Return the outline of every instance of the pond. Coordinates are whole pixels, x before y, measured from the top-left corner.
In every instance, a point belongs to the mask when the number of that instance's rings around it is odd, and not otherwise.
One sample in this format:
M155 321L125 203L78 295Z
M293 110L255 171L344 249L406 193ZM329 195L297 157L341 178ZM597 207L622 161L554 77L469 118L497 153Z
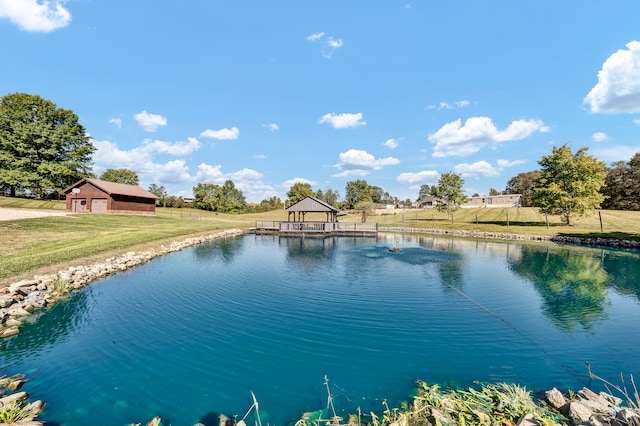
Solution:
M317 239L249 235L217 240L159 258L94 284L44 312L24 326L18 336L3 341L0 354L1 374L27 373L29 381L22 389L48 404L41 418L55 425L119 425L147 421L157 415L174 425L217 425L219 413L243 416L252 404L252 391L258 400L264 421L280 426L327 405L326 377L338 411L382 411L384 399L392 406L409 398L416 379L448 386L471 386L475 381L520 383L531 390L597 388L601 383L589 381L585 362L589 361L595 374L619 384L620 374L640 376L640 254L629 251L555 245L551 243L513 243L388 234L373 238L342 237Z

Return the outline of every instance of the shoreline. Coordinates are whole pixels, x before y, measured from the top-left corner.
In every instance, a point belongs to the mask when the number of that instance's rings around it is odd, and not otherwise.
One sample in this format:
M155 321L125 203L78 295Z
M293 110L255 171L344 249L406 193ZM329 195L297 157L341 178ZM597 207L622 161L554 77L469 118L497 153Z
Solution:
M378 226L378 232L405 233L418 233L469 238L509 241L555 242L553 243L564 244L590 246L597 246L611 248L616 248L640 250L640 241L600 238L602 237L590 238L569 236L553 235L548 236L498 232L475 231L459 230L448 230L433 228L417 228L395 227L388 227Z

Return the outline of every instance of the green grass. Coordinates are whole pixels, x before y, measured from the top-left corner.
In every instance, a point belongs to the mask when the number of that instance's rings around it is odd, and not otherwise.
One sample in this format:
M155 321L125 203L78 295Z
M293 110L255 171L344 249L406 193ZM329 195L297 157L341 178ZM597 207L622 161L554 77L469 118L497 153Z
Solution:
M575 220L571 226L562 226L558 216L548 216L549 227L544 215L534 208L517 208L483 208L459 209L454 214L452 223L445 212L439 212L433 208L393 214L391 209L388 214L377 216L370 220L378 222L380 226L456 230L461 230L547 236L562 235L585 237L595 237L640 240L640 212L603 210L586 217ZM600 215L602 219L602 232L600 225Z
M221 229L254 227L256 220L287 220L287 213L283 210L264 213L237 215L220 214L187 208L183 209L158 208L156 216L128 215L100 215L82 214L0 222L0 284L32 276L37 273L53 272L69 265L100 260L123 252L143 250L192 236L210 233ZM547 229L545 217L532 208L480 208L475 209L461 209L455 212L453 223L447 219L447 213L430 210L418 210L400 213L391 210L382 215L372 216L367 220L385 227L460 230L538 235L567 235L640 240L640 212L601 211L604 232L600 232L599 214L576 221L573 226L561 226L558 217L550 217ZM0 207L53 209L64 210L64 202L0 197ZM340 221L360 221L360 213L355 212L340 217ZM308 214L306 220L325 220L325 214Z

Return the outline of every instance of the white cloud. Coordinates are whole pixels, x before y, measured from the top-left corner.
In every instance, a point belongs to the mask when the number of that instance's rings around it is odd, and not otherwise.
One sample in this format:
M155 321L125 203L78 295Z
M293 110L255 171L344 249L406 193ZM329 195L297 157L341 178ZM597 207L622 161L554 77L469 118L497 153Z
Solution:
M640 126L640 119L635 119L631 122L633 122L633 124L638 125Z
M400 161L396 158L392 157L377 159L371 154L362 150L351 149L339 155L340 163L334 166L343 171L340 173L333 176L337 177L360 176L364 176L368 174L373 170L379 170L383 167L389 165L394 165L399 164Z
M391 138L385 141L383 145L392 150L398 147L399 143L399 140L398 140Z
M320 33L315 33L308 36L307 39L307 40L312 41L316 41L322 38L325 34L324 32L318 32Z
M257 154L253 156L253 158L260 159L266 159L267 157L266 155L262 154Z
M201 137L205 137L214 139L219 140L233 140L237 139L239 134L239 129L236 127L230 128L232 129L225 128L218 130L214 130L208 129L204 131L200 134Z
M594 149L592 148L589 149L589 154L600 160L608 164L619 161L629 161L636 153L640 151L639 147L633 147L621 145L612 145L608 144L606 145L599 145L599 148Z
M544 133L550 130L541 120L518 120L513 122L504 130L498 130L489 117L470 117L463 126L460 119L446 124L434 133L429 135L428 140L435 143L433 157L465 156L479 151L482 147L508 141L524 139L536 131Z
M177 156L188 155L200 148L200 143L196 138L190 137L187 142L181 141L173 143L166 142L158 140L153 141L149 140L144 141L143 149Z
M122 126L122 120L119 118L111 118L109 121L109 123L114 124L116 127L121 128Z
M322 46L321 51L322 56L330 60L335 51L344 45L342 39L336 38L329 36L325 37L325 32L319 32L307 36L307 40L314 42L321 42Z
M295 184L298 183L308 184L313 187L318 183L314 181L309 180L302 178L297 177L283 182L281 186L287 191Z
M57 0L46 1L32 0L0 0L0 18L6 18L18 26L21 30L33 32L50 32L67 26L71 21L72 17L70 12L62 5L66 2Z
M438 172L434 170L429 170L425 171L421 171L416 173L408 172L402 173L397 177L397 181L401 183L412 185L416 185L429 184L431 185L436 184L440 176Z
M148 113L145 109L139 113L134 115L135 119L141 127L143 127L145 131L150 132L154 132L161 126L167 125L167 118L160 115Z
M135 171L139 174L142 181L156 182L160 184L201 183L213 183L221 185L228 179L232 180L237 188L242 191L248 202L258 202L263 199L278 195L272 186L266 184L262 181L263 175L258 171L246 168L230 173L223 173L221 165L211 165L204 163L199 164L198 169L195 176L190 174L185 160L177 159L164 163L157 163L153 161L152 154L156 152L178 155L187 155L200 147L199 142L194 138L189 138L188 142L169 143L161 141L145 141L141 146L128 150L120 150L117 145L108 141L101 141L91 140L96 149L93 158L96 165L95 170L99 172L108 168L127 168ZM190 191L178 191L178 195L191 196Z
M97 148L92 158L98 170L103 170L107 168L126 168L136 171L141 177L150 176L154 182L169 183L174 183L187 181L191 179L186 165L184 160L175 160L164 163L155 163L150 155L155 148L145 145L128 150L120 150L117 145L108 141L100 141L92 140L93 145Z
M483 160L471 164L465 163L458 164L454 167L454 171L459 174L463 177L471 177L477 179L484 177L499 176L499 170L495 168L490 164Z
M595 132L592 136L592 140L596 142L604 142L609 140L610 139L608 135L606 133L602 132Z
M280 128L278 124L274 123L268 123L270 124L265 124L262 126L273 132L276 131L278 131Z
M439 102L438 105L428 105L427 107L428 109L449 110L453 109L455 104L455 107L459 108L463 108L471 104L468 100L459 100L461 101L457 101L452 104L450 102L444 101Z
M366 121L362 121L363 113L343 113L341 114L329 113L321 117L319 121L320 124L328 123L332 125L333 128L353 128L366 125Z
M524 160L517 160L511 161L502 159L498 159L497 161L497 165L500 170L504 169L505 168L512 167L517 165L524 164L528 161Z
M164 164L155 164L154 178L159 182L164 183L179 183L188 181L192 179L188 172L188 168L184 160L179 159L171 161Z
M598 81L585 98L583 103L588 105L592 113L625 113L640 112L640 41L632 41L626 44L627 50L621 49L611 55L603 64L602 68L598 73Z
M225 176L221 170L222 166L219 164L214 166L204 163L198 164L198 171L196 177L197 182L202 183L216 183L221 184L226 180Z

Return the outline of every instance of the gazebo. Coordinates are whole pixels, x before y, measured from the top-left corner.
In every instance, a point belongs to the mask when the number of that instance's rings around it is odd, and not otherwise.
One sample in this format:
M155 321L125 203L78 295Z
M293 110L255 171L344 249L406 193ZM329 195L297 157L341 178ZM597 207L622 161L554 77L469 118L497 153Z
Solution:
M290 221L293 214L293 222L304 222L307 213L326 213L326 222L338 222L337 216L338 210L326 202L310 196L307 196L286 209L288 214L288 221ZM297 220L296 217L296 212L297 214Z

